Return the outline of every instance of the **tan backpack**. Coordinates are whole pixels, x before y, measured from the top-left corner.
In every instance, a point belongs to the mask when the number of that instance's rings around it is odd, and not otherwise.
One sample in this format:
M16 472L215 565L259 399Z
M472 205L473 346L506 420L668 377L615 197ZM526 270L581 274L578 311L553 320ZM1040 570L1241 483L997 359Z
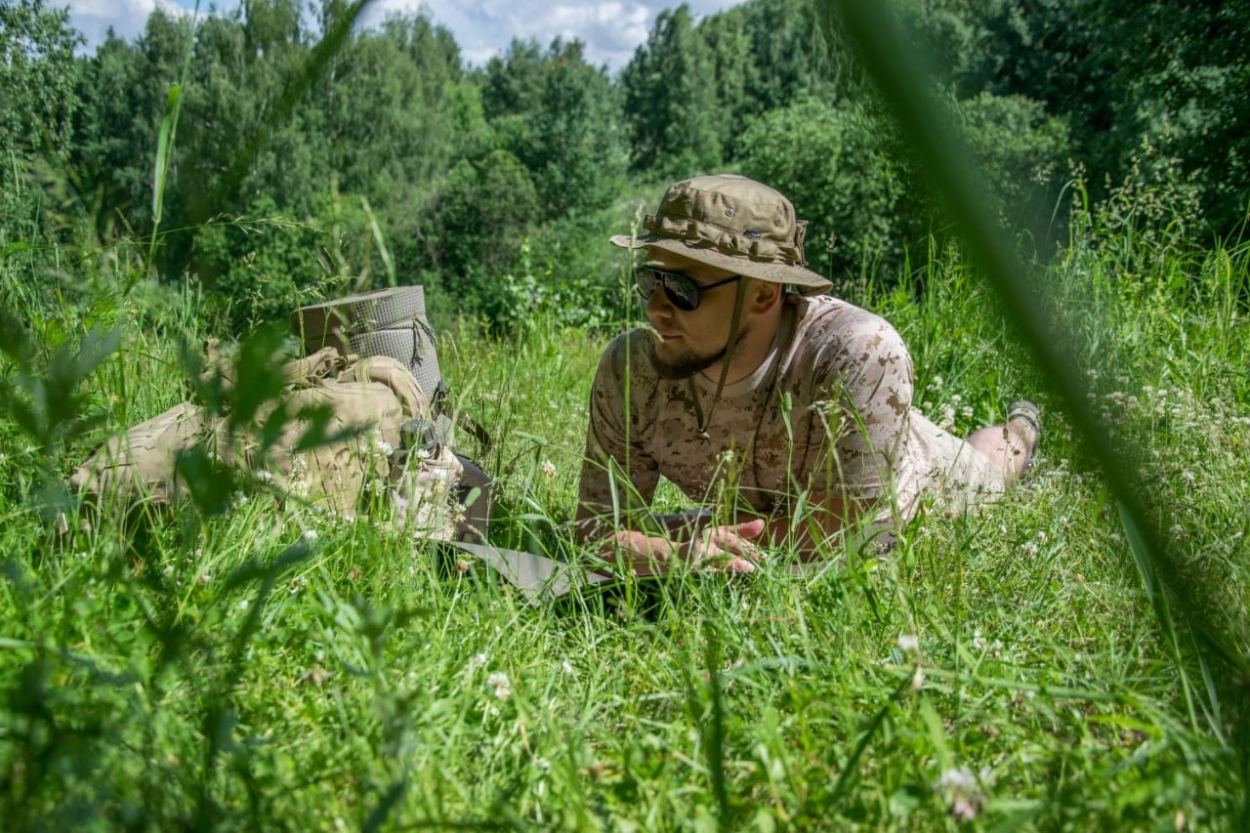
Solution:
M202 407L185 402L133 427L100 447L74 472L71 483L80 493L105 507L122 508L144 499L163 505L186 496L186 485L177 473L178 456L201 444L224 463L251 469L257 477L270 483L278 496L352 516L373 489L392 493L395 524L417 536L448 540L456 536L459 512L453 500L463 467L449 448L436 442L405 449L404 425L432 420L429 400L405 364L387 356L346 357L330 346L283 366L287 386L283 398L290 414L325 405L333 415L324 430L329 437L350 429L365 429L348 438L300 451L295 449L310 425L306 419L290 418L262 462L258 437L230 433L227 417L208 418ZM215 342L209 342L209 360L228 386L228 364L220 360Z

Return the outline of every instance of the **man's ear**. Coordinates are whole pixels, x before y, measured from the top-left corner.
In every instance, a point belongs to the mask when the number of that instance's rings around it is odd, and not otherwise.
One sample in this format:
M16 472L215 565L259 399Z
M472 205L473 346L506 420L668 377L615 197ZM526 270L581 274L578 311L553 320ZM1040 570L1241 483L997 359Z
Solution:
M781 301L784 288L782 284L755 279L751 279L751 285L748 291L748 306L756 312L765 312Z

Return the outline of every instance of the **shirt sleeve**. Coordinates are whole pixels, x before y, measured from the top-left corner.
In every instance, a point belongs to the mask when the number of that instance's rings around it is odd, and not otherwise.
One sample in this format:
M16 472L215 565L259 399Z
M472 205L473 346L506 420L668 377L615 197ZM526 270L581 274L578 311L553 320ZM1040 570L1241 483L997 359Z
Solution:
M631 383L627 398L627 382L638 382L637 377L626 380L628 335L615 339L602 356L591 390L586 444L579 485L579 505L593 516L613 518L619 524L621 515L649 506L658 484L659 472L657 463L646 450L638 431L639 403L646 397L646 391Z
M914 386L912 361L899 333L887 322L875 316L845 342L833 361L827 362L813 426L819 433L812 445L816 451L809 474L809 482L817 492L828 493L831 485L835 496L863 502L872 502L888 494L902 458L908 433Z

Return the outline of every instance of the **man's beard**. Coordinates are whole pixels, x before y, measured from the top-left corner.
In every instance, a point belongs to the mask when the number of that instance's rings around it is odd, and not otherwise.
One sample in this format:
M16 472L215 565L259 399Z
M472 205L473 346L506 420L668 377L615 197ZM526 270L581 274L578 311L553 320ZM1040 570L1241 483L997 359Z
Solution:
M658 376L665 379L674 380L686 379L710 367L725 358L728 345L710 355L701 356L687 352L670 359L661 358L656 348L660 336L653 333L653 340L648 343L647 355ZM743 327L738 334L738 347L742 342L742 337L747 331Z

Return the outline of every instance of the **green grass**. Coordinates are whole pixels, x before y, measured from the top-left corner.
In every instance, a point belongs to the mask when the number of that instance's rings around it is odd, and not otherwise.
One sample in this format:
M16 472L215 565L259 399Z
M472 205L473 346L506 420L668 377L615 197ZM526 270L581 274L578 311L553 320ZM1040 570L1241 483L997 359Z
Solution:
M101 286L65 304L23 297L41 355L99 323L121 323L124 346L86 381L87 404L106 411L105 425L46 454L0 419L0 817L14 829L256 829L947 830L1238 829L1244 796L1242 739L1233 731L1247 691L1206 686L1185 632L1172 644L1144 588L1114 506L1053 407L1032 483L977 518L949 518L934 510L908 527L892 554L866 557L834 548L828 571L799 580L774 567L746 580L682 576L654 586L636 582L535 608L476 566L464 575L365 516L351 523L273 506L258 496L201 525L188 508L127 532L111 517L85 531L72 510L63 533L31 507L42 466L64 477L102 433L156 413L185 396L174 337L195 329L195 296L140 286L144 294L121 298ZM1080 240L1046 273L1064 316L1075 324L1104 409L1145 452L1139 463L1177 520L1171 531L1194 584L1243 657L1247 651L1250 399L1246 248L1160 248L1125 261L1117 248ZM549 540L573 511L590 379L609 334L550 330L539 320L512 340L486 340L470 329L444 331L440 359L461 403L497 437L488 460L507 496L498 534L515 542ZM940 252L896 287L845 287L844 295L891 318L912 348L922 409L964 431L1000 417L1011 398L1042 390L986 294L954 252ZM972 777L966 796L977 818L956 821L949 771ZM17 256L4 264L5 285L25 280ZM900 635L916 635L919 650L900 647Z

